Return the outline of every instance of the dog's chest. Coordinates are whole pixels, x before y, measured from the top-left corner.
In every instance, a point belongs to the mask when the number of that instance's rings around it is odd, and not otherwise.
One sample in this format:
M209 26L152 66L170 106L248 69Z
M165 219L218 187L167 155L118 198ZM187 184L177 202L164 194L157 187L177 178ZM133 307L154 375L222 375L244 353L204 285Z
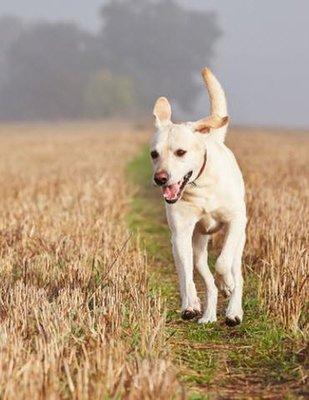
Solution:
M225 203L220 197L214 188L210 191L206 191L198 188L193 189L189 190L184 193L183 200L188 204L195 210L194 214L198 217L201 222L203 226L203 230L208 231L215 231L225 223L229 220L229 212L228 208Z
M217 209L218 205L217 195L213 192L205 193L205 191L198 188L191 188L185 191L183 195L183 200L193 206L199 209L200 215L207 215L211 216L213 212Z

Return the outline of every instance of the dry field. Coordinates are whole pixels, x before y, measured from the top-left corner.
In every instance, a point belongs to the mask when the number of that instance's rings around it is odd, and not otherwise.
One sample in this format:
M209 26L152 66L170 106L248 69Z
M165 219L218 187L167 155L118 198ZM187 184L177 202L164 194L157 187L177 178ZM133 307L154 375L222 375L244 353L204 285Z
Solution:
M126 218L135 189L126 176L125 167L148 139L148 134L127 124L89 124L0 126L0 399L121 399L169 399L184 397L183 385L178 380L165 328L165 307L160 296L150 292L147 259L136 238L127 228ZM308 213L308 170L309 138L304 134L291 135L241 131L230 133L229 142L239 158L246 177L249 219L245 264L246 278L257 277L260 298L270 314L290 332L296 332L302 344L306 333L305 309L308 267L307 239Z
M308 133L290 132L285 134L278 131L261 132L252 130L249 134L245 131L230 134L228 143L239 159L245 178L247 193L248 221L246 252L246 260L247 268L258 276L259 284L259 295L268 311L288 329L308 336L308 321L305 317L308 313L308 307L309 247L309 137Z
M142 137L124 126L88 125L46 127L2 127L0 137L0 185L1 189L0 208L0 317L0 399L50 399L67 398L90 399L118 398L126 395L133 399L141 399L149 390L156 399L174 390L172 373L164 356L163 328L164 318L159 298L149 298L145 258L126 228L124 219L132 191L124 178L124 165L137 150Z

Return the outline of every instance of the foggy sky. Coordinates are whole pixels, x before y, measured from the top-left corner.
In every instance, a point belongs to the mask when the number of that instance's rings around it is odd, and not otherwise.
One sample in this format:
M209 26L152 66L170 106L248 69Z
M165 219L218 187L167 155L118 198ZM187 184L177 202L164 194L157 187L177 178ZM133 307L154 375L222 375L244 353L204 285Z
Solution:
M231 118L235 124L271 125L291 127L309 127L309 102L307 96L309 88L309 0L181 0L181 3L187 6L217 11L221 28L225 33L217 44L216 58L212 66L227 91ZM64 19L78 22L88 29L95 30L99 27L98 8L105 2L101 0L54 0L50 2L42 0L2 0L0 6L0 15L16 15L28 19L46 19L53 20ZM205 113L207 98L204 94L198 112L199 116Z

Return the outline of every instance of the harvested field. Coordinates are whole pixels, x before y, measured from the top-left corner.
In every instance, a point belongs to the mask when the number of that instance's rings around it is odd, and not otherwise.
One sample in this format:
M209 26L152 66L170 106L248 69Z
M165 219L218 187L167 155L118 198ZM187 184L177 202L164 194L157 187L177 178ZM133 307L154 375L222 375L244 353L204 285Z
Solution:
M245 311L247 318L241 328L229 330L218 321L218 326L198 327L193 323L181 323L177 313L178 293L160 198L153 193L149 180L150 171L147 151L142 149L149 137L150 129L128 123L109 123L2 125L0 129L0 253L0 398L7 399L120 399L167 399L187 397L192 399L217 398L282 398L289 395L304 398L306 323L306 295L308 291L308 164L309 138L305 133L283 133L263 131L230 131L228 141L238 158L244 172L248 196L248 237L245 256ZM136 178L133 183L127 171L129 163Z

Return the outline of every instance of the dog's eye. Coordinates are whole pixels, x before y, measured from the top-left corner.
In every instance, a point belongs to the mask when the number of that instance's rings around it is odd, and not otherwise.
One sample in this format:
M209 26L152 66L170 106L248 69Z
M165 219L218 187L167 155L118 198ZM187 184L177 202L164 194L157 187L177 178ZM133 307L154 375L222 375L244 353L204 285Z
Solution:
M159 156L159 154L156 150L152 150L150 154L152 159L157 159Z
M186 151L182 149L178 149L175 153L176 156L181 157L185 155L186 153Z

